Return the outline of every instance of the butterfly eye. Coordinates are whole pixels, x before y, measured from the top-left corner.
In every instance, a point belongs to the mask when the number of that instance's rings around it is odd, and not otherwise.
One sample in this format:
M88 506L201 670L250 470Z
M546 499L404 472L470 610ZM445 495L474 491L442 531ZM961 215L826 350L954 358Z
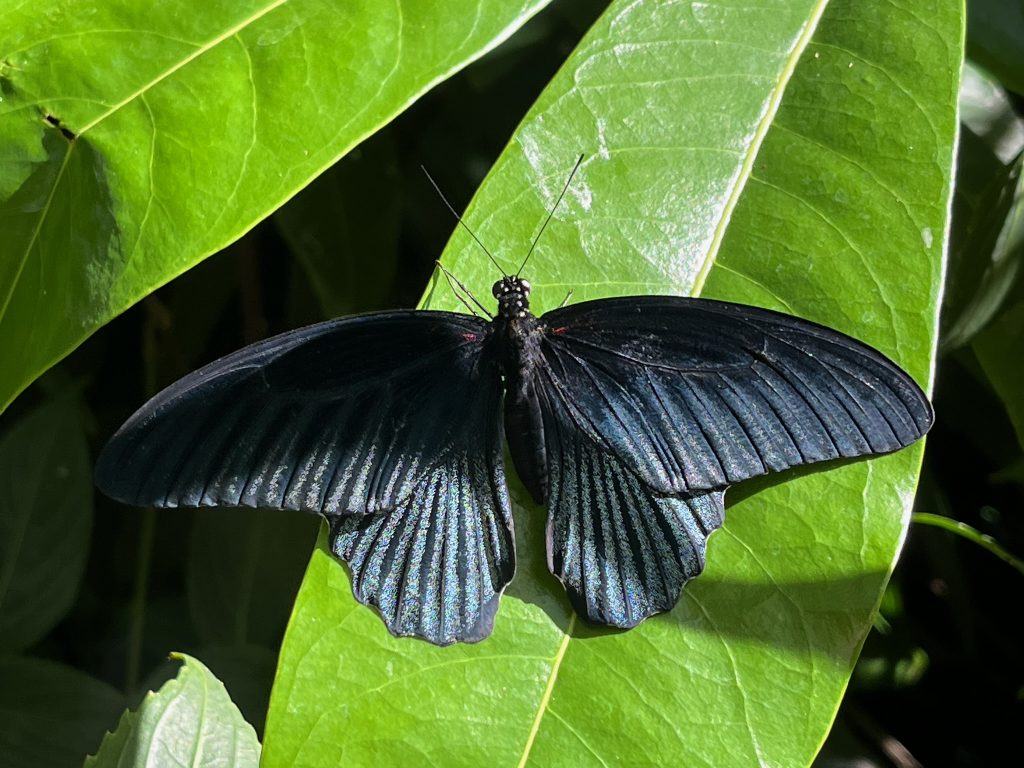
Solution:
M500 281L493 284L492 289L492 293L494 298L498 298L501 292L502 284Z
M531 291L531 284L527 280L523 279L520 282L520 286L522 291L527 294Z

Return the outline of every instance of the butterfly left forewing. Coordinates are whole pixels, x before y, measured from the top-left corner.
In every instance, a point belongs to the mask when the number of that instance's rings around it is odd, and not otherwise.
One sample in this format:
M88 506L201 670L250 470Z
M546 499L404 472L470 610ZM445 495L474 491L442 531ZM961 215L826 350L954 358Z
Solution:
M482 639L489 632L500 594L514 572L512 525L501 457L501 376L487 341L487 324L476 318L450 313L396 311L335 320L293 331L242 349L178 381L147 403L113 436L97 462L96 482L106 494L128 503L152 506L259 506L322 513L331 523L333 553L349 562L356 598L375 606L393 633L418 636L438 644Z

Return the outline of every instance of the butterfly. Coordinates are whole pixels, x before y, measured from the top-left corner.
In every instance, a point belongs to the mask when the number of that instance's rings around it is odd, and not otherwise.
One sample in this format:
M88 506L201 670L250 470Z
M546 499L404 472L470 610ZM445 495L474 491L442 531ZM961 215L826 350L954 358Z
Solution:
M503 458L504 441L521 482L535 502L547 506L547 565L564 586L576 612L593 623L628 629L676 604L684 584L703 571L707 537L724 523L724 493L730 485L763 474L823 461L889 453L919 440L933 422L932 406L912 377L878 351L838 331L786 314L736 303L674 296L630 296L568 304L537 317L530 312L530 283L515 273L493 284L498 313L487 317L439 311L388 311L337 319L288 332L246 347L193 372L153 397L116 432L97 459L96 483L106 495L128 504L158 507L242 506L299 510L327 517L331 552L348 564L356 600L375 607L391 633L441 644L481 641L491 633L500 597L515 572L513 524Z

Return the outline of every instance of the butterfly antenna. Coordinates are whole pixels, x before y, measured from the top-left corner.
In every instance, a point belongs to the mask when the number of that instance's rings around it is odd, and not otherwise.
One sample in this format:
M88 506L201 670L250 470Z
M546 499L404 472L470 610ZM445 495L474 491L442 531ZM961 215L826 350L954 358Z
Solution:
M559 196L541 227L519 269L514 275L518 277L526 265L547 225L550 221L562 200L568 189L574 176L579 168L584 158L582 153L578 158Z
M449 202L437 184L422 164L421 168L431 184L446 206L456 218L459 224L463 226L481 248L485 252L492 262L501 272L503 276L507 276L503 269L494 257L481 241L462 219L461 217Z
M456 286L467 296L471 299L474 304L490 319L493 319L493 315L480 303L469 289L442 265L440 261L435 261L437 266L445 276L453 292L460 301L474 316L476 313L472 306L466 301L464 297L456 288Z

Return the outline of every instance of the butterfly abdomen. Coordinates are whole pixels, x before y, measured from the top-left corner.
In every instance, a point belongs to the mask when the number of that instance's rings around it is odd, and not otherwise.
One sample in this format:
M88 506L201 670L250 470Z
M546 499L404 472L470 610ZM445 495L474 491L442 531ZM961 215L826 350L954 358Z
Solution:
M546 503L548 492L547 459L542 414L535 390L538 365L541 360L540 344L543 331L538 319L528 312L523 315L501 313L493 321L493 341L497 346L497 354L504 384L504 418L505 434L516 471L535 502L539 504Z

